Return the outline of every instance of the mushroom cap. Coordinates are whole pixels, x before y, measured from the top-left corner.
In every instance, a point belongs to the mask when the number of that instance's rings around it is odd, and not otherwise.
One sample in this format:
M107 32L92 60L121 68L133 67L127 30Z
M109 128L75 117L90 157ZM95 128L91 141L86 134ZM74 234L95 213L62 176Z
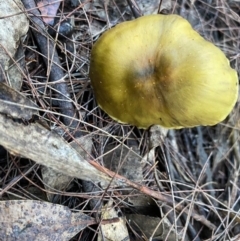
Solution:
M235 105L238 94L238 79L237 72L230 67L228 60L220 49L200 36L191 26L188 21L177 15L149 15L130 21L122 23L107 31L100 37L93 47L91 56L90 69L90 79L98 105L110 116L117 121L134 125L140 128L147 128L153 124L157 124L167 128L175 128L192 127L202 125L214 125L225 119Z

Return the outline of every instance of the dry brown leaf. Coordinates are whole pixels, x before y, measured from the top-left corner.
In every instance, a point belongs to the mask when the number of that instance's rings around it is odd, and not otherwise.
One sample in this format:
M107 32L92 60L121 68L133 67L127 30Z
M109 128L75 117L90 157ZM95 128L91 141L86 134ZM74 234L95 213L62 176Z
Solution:
M19 70L19 66L15 65L11 66L16 52L19 46L21 38L27 33L29 26L28 20L25 14L22 9L23 9L22 2L19 0L0 0L0 33L1 38L0 39L0 78L1 82L7 75L10 83L14 88L19 89L21 85L22 80L21 73Z
M0 240L18 241L27 240L33 240L38 241L47 240L52 241L56 240L63 241L67 241L74 236L80 231L86 227L90 225L95 223L94 219L86 215L81 212L72 213L69 208L61 205L51 204L52 203L30 200L15 200L10 201L0 201Z
M33 123L26 125L18 121L13 120L4 115L0 115L0 144L13 153L33 160L38 163L49 167L58 172L74 177L93 182L100 182L103 187L108 186L111 178L96 169L87 161L73 148L66 142L59 135L52 131L50 131L38 123ZM111 184L116 185L118 184L115 180Z
M140 164L141 159L139 154L139 150L128 148L124 146L118 146L118 147L114 149L114 145L108 145L105 149L105 154L103 159L105 167L119 174L120 175L125 177L132 181L138 182L142 182L143 180L143 174L142 168Z
M38 114L37 109L37 107L34 103L19 92L5 84L0 82L0 113L2 113L10 116L14 118L26 120L30 120L33 116Z
M43 21L47 24L52 25L54 24L54 19L57 14L58 9L60 5L61 0L60 1L52 0L41 0L37 2L37 5L42 15L42 17Z
M152 217L144 215L136 214L129 214L131 215L127 215L128 220L131 225L137 230L141 231L141 232L147 239L154 238L162 240L175 241L182 240L182 235L176 232L175 228L171 226L173 225L167 220L169 219L165 218L161 219L157 217Z
M120 241L124 240L125 241L129 241L130 239L128 233L127 227L126 226L126 222L123 217L119 218L117 212L114 208L113 203L111 200L101 209L103 219L112 219L117 217L120 220L117 222L113 223L101 224L100 228L101 232L98 236L98 241L102 241L103 240L108 241L112 241L112 240L116 241Z
M45 189L51 191L52 189L59 190L64 190L69 184L72 180L74 178L63 173L60 173L55 171L51 168L47 167L44 166L41 170L42 174L42 177L45 185ZM92 147L92 137L90 136L84 136L80 138L79 138L75 141L71 143L71 146L81 154L85 160L88 160L89 156L88 157L88 153L91 153ZM53 196L52 192L47 192L48 200L51 201Z

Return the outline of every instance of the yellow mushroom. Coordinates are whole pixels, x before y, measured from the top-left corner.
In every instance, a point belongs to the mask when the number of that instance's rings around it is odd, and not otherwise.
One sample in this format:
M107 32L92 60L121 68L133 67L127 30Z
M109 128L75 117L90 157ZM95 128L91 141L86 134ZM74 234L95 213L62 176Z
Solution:
M122 23L105 32L94 45L92 50L89 75L96 99L100 107L114 119L120 122L134 125L141 128L147 128L152 125L157 124L167 128L173 128L192 127L200 125L214 125L224 120L231 111L236 103L238 92L238 79L236 71L230 67L228 60L220 49L200 36L191 26L188 21L177 15L149 15L130 21Z

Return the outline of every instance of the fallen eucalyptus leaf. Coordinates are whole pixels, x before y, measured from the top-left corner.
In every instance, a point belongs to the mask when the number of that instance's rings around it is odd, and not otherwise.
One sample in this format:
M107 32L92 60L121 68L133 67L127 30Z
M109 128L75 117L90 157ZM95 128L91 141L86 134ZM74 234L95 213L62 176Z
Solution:
M27 98L22 94L16 90L5 84L0 82L0 113L6 114L14 118L28 120L30 120L33 116L38 114L37 107L32 101Z
M114 180L112 181L108 176L95 168L87 161L73 148L58 135L54 131L50 131L38 123L33 123L26 125L18 121L16 121L3 115L0 115L0 145L4 146L8 150L17 155L23 156L43 165L51 168L58 172L64 173L66 175L93 182L100 182L103 187L107 187L111 181L111 185L118 185L118 181Z
M52 25L54 24L54 19L57 14L58 9L60 5L60 1L50 0L41 0L37 2L37 5L42 15L42 17L43 21L47 24Z
M106 219L106 220L115 218L119 218L119 221L114 223L101 224L101 233L99 233L98 237L98 241L106 240L111 241L109 240L119 241L123 241L121 240L128 241L131 239L129 237L125 219L123 217L119 217L118 214L113 205L113 201L111 200L104 206L103 206L101 211L102 215L102 219Z
M112 171L113 171L127 178L132 181L141 183L143 180L143 174L141 163L141 158L139 154L139 150L136 148L128 148L122 145L118 146L116 149L114 145L107 145L105 149L105 154L103 160L105 168L106 167Z
M65 189L73 179L73 177L69 176L64 173L61 173L57 172L51 168L45 166L41 169L43 181L45 185L45 189L49 191L52 191L52 189L59 190L61 191ZM74 149L78 151L81 156L86 160L90 158L88 154L89 153L91 153L92 147L92 136L82 136L84 137L78 138L69 144L74 148ZM53 196L54 196L51 192L47 192L47 196L49 201L52 201Z
M31 200L12 200L10 201L0 201L0 240L12 240L16 241L21 240L33 240L37 241L44 240L56 240L67 241L74 236L80 231L86 227L95 223L94 219L88 216L81 212L72 213L68 207L60 205L53 204L46 202L37 201Z
M21 38L27 33L29 27L29 23L27 18L23 10L24 9L21 0L0 0L0 34L1 38L0 39L0 81L4 80L8 75L8 80L10 84L13 88L20 89L22 81L22 74L20 70L21 68L21 64L17 63L19 57L24 61L23 55L23 51L17 53L16 57L15 55L21 42Z
M180 232L179 234L165 216L163 219L161 219L157 217L152 217L144 215L134 214L130 214L126 216L131 226L138 232L139 232L149 239L151 238L152 241L152 238L159 240L178 241L182 240L182 236Z

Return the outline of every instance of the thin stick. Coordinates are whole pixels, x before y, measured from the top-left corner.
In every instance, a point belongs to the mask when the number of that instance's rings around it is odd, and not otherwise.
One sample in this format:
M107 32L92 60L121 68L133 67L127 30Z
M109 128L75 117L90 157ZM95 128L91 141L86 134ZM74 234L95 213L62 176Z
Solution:
M144 186L137 183L133 182L122 176L102 166L96 162L94 161L89 161L94 167L105 174L109 175L112 178L117 179L118 183L122 183L124 187L125 186L129 186L143 193L159 200L168 204L173 205L173 200L169 198L162 193L158 191L154 191ZM215 230L216 226L210 222L203 216L198 214L193 210L191 210L191 214L190 212L191 217L200 222L206 226L211 230ZM178 202L175 206L176 210L180 212L183 211L188 214L189 214L189 209Z

